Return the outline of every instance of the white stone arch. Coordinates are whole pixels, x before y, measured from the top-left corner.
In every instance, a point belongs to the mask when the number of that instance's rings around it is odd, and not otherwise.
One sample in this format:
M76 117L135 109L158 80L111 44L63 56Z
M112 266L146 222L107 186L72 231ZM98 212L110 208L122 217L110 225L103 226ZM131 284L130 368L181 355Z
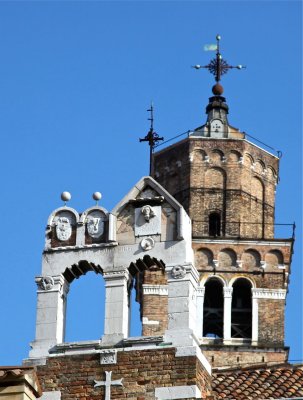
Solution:
M92 212L96 210L97 211L99 211L103 213L108 217L109 212L104 208L96 205L97 206L93 206L85 210L81 215L79 222L81 223L85 223L85 221L88 215Z
M233 286L236 281L240 279L243 279L248 281L251 285L252 310L252 336L251 338L252 344L257 344L258 340L258 300L255 295L254 292L257 286L255 280L251 278L244 275L236 275L238 276L232 278L228 283L228 287L230 288L231 292L232 293ZM230 316L231 314L231 309L232 311L231 304L230 305ZM232 300L232 295L231 296L231 302Z
M88 238L94 242L116 241L116 217L111 213L107 210L100 206L96 205L87 209L82 213L79 221L78 236L77 245L85 245ZM89 236L87 223L88 225L90 217L95 218L102 218L98 222L98 226L103 232L98 235L98 231L95 235Z
M78 212L74 209L66 206L63 206L53 211L48 218L47 223L45 234L45 250L53 247L66 246L71 245L75 245L77 240L77 235L79 220L79 216ZM58 238L57 234L56 227L60 214L67 224L65 224L66 233L69 235L68 239L62 239ZM57 243L54 245L53 239ZM62 241L62 243L59 242Z
M256 288L256 283L252 278L248 277L245 275L237 275L237 276L230 279L228 283L228 287L232 288L234 283L235 283L236 280L241 279L245 279L249 281L251 283L252 287L252 288Z
M32 349L30 353L30 357L43 357L47 356L50 349L64 341L66 317L66 304L69 287L72 282L88 272L93 271L97 274L101 274L105 282L105 304L104 327L104 334L102 338L102 342L107 345L112 345L127 337L129 328L128 319L129 318L127 289L129 273L127 267L122 266L118 267L109 266L107 261L104 266L100 263L97 256L90 253L91 256L86 259L82 259L74 253L74 260L66 266L66 258L62 256L62 252L55 252L52 256L55 256L51 263L55 265L57 259L61 259L61 265L57 265L57 272L54 268L54 273L62 271L56 275L51 274L52 266L46 261L47 268L44 267L44 271L48 271L42 276L36 278L38 299L37 313L36 332L35 340L32 345Z
M216 279L222 284L223 290L223 296L225 297L225 289L227 285L227 283L223 276L219 274L215 274L211 273L213 274L207 274L203 276L200 280L199 285L197 291L196 306L197 308L196 329L198 336L198 337L202 338L203 336L203 327L204 307L205 289L205 285L208 281L212 279ZM224 299L224 309L225 307L225 298ZM225 312L224 314L224 319L225 317Z
M215 274L209 275L203 276L200 281L200 287L204 287L208 280L213 279L218 279L222 283L223 287L228 287L227 282L225 278L219 274Z
M105 286L106 282L104 278L104 270L99 263L89 262L85 259L81 259L76 263L68 265L62 275L67 283L69 288L68 292L62 300L64 301L63 313L62 317L63 321L62 325L64 326L63 341L66 342L87 340L88 338L81 337L77 329L73 328L71 322L73 321L80 325L89 325L91 320L87 317L94 312L93 316L95 337L91 336L90 339L97 340L104 334L106 323L105 313L106 303L106 291ZM92 301L93 295L92 291L96 289L98 297ZM79 292L85 288L85 296L79 296ZM83 335L91 334L87 328ZM86 312L83 303L92 313ZM87 279L86 278L87 275L94 275Z
M64 206L59 208L58 208L53 211L48 218L47 225L47 226L51 226L53 222L54 218L58 213L63 212L69 212L74 215L76 222L77 223L78 223L80 218L78 212L74 209L70 207Z

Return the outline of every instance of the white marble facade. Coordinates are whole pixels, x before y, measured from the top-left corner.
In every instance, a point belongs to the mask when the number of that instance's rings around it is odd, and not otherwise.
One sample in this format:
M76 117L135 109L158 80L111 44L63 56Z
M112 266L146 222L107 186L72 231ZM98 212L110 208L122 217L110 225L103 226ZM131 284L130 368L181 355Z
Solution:
M168 306L169 319L167 335L172 343L181 333L180 341L196 328L196 297L195 293L198 283L198 274L193 264L193 254L191 242L191 222L182 206L151 177L143 177L110 213L101 207L93 207L80 214L70 207L63 207L56 210L50 215L47 226L45 247L43 255L41 275L35 278L38 288L36 331L36 338L31 344L30 358L37 359L48 356L50 348L64 342L65 306L70 282L73 278L73 268L78 268L81 275L81 262L91 263L103 275L105 282L105 325L102 343L107 346L114 345L123 339L128 337L129 321L128 294L129 267L131 263L146 255L163 261L169 274L168 285L166 291L169 299ZM87 242L88 235L94 239L103 237L102 243ZM75 230L75 241L72 245L68 241Z

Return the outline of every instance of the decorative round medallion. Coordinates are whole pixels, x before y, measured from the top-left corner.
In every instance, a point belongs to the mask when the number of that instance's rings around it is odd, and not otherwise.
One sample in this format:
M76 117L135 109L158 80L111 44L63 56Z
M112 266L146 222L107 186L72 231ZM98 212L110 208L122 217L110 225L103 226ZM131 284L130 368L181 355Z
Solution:
M151 250L155 245L155 243L154 239L150 238L146 238L142 239L142 240L140 244L141 248L145 251Z
M186 274L186 270L185 267L181 266L174 266L171 271L171 274L174 279L180 279L184 278Z
M41 278L40 285L41 289L45 290L47 291L52 289L54 285L54 280L51 276L48 276Z

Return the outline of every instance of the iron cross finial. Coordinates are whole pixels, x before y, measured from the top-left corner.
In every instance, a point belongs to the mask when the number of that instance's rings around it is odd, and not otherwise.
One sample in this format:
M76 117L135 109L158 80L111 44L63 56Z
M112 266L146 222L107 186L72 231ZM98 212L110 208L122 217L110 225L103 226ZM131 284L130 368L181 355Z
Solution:
M148 142L148 143L150 147L150 169L149 173L151 176L152 172L152 155L155 145L160 141L164 140L164 138L159 136L154 130L153 128L154 118L153 112L154 108L153 107L153 103L151 103L151 107L146 111L150 112L150 118L147 119L151 122L149 133L148 131L147 135L143 138L139 138L140 143L141 142Z
M215 49L216 51L216 56L215 58L211 60L209 64L204 66L198 65L193 66L193 68L198 69L204 68L209 70L215 77L216 82L219 82L221 80L221 76L227 73L229 69L233 69L234 68L239 69L246 68L246 67L241 65L233 66L229 65L226 60L223 59L220 52L220 45L221 35L216 35L217 45L211 45L209 49L211 50Z

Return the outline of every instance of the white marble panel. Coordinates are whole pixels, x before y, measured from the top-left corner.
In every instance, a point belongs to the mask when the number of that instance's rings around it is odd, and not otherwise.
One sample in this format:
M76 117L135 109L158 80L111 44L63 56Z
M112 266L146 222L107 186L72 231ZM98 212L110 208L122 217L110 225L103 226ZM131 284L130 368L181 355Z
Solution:
M197 385L193 385L189 386L182 386L168 387L156 388L155 391L155 398L159 400L183 399L192 398L201 398L201 393Z
M161 235L161 206L152 206L146 205L135 209L135 236Z

